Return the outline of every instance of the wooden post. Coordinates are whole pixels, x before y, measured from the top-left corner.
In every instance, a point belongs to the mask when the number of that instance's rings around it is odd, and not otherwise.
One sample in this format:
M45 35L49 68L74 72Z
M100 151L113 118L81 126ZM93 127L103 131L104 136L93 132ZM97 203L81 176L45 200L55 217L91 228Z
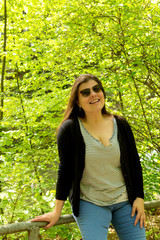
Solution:
M39 227L30 227L30 229L28 231L28 240L38 240L39 231Z

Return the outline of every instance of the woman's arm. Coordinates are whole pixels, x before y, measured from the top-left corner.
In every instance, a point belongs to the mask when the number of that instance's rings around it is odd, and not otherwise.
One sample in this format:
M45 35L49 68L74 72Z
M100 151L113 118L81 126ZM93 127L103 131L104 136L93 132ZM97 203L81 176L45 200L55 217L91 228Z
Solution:
M55 208L53 212L49 212L44 214L44 215L37 216L33 219L30 221L33 222L45 221L49 223L50 224L46 225L44 229L47 229L51 227L56 224L60 217L64 204L65 201L61 200L56 200L55 204Z
M134 217L134 216L136 212L136 218L134 224L135 226L138 222L139 220L140 222L140 228L143 228L144 225L144 227L146 226L145 219L145 215L144 204L144 200L142 198L138 198L138 196L134 201L133 203L131 216Z
M58 177L56 187L56 195L55 208L53 212L45 213L44 215L38 216L31 220L32 222L39 221L45 221L49 223L49 224L45 226L45 230L53 226L59 220L63 207L64 203L68 196L72 185L73 171L73 164L72 159L73 159L72 155L73 151L72 149L73 147L70 128L68 126L70 122L66 121L67 122L63 124L59 130L57 138L58 150L59 158L60 162L58 172Z
M73 170L74 165L73 160L74 162L74 149L73 151L74 142L72 136L72 134L70 124L70 120L66 120L68 121L64 122L60 129L59 129L57 137L58 152L59 158L60 163L59 164L58 175L56 187L56 199L61 199L66 200L69 195L69 192L72 186L73 177L74 173L74 168Z

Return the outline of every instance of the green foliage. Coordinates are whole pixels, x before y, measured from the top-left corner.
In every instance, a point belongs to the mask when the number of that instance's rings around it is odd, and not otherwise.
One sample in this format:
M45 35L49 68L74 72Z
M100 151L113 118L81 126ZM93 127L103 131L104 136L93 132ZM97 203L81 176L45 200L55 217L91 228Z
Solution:
M53 0L30 1L16 0L18 1L8 0L7 5L7 53L0 52L1 58L6 54L6 71L4 84L5 94L3 112L4 116L0 126L0 161L1 167L0 180L2 184L0 208L4 209L0 218L2 223L27 220L38 214L48 211L54 208L55 186L58 163L58 158L56 142L56 130L62 118L74 78L83 73L92 73L98 76L103 82L107 94L106 107L113 112L124 115L132 126L141 158L143 168L145 193L146 200L155 199L160 193L160 177L159 172L160 160L159 156L160 146L159 135L160 137L159 122L160 98L159 83L160 67L160 28L159 24L160 8L158 1L111 0L107 1L99 0L95 1L87 0L80 1L74 0L70 1L66 0L57 1ZM0 42L3 46L3 1L1 0L0 11ZM79 234L75 228L74 237L70 235L68 226L68 230L64 229L68 239L77 239ZM56 227L55 234L61 235L64 226ZM69 213L67 206L63 213ZM47 233L53 235L52 229ZM0 63L0 71L2 66Z

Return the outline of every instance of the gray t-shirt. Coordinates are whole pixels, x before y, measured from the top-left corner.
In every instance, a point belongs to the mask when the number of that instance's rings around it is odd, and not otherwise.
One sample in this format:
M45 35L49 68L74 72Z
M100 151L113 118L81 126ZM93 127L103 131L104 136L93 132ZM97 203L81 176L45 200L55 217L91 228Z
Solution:
M82 135L83 136L86 148L85 157L85 167L80 184L80 198L87 201L91 202L97 205L104 206L110 205L128 200L126 188L124 180L122 173L120 162L120 152L119 145L117 137L117 126L116 121L117 120L113 119L114 123L114 131L112 136L110 139L110 143L108 147L106 147L98 140L91 135L86 129L79 118L79 122Z

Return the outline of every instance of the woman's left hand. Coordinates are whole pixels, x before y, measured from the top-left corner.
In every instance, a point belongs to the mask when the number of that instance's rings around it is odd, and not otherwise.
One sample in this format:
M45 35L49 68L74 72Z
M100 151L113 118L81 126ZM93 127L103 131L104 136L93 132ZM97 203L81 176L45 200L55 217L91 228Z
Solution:
M136 215L137 213L136 218L134 223L135 227L138 222L139 220L140 222L140 227L142 230L144 224L144 228L146 226L145 221L145 215L144 204L144 200L142 198L138 198L138 196L133 203L131 215L133 218L136 212Z

